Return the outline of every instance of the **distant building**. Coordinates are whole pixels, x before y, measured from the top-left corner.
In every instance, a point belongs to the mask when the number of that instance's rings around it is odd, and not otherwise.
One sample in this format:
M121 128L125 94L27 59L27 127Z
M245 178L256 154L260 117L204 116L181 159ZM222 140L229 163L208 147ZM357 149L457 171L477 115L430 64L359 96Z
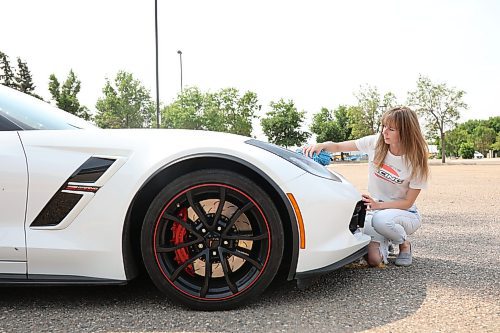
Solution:
M429 153L433 154L437 154L438 152L438 150L437 145L428 145L428 147Z
M433 157L432 158L437 156L438 154L438 149L437 145L428 145L429 157Z

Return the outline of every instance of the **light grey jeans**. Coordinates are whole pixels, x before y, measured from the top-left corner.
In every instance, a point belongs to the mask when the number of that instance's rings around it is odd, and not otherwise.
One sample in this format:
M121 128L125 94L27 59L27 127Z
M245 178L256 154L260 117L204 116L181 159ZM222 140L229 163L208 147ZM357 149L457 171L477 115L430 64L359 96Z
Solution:
M385 263L387 263L388 250L389 242L396 245L401 244L407 239L407 236L413 234L421 225L421 217L415 205L408 210L394 209L387 209L371 211L367 211L364 228L363 232L371 237L373 241L380 243L380 251Z

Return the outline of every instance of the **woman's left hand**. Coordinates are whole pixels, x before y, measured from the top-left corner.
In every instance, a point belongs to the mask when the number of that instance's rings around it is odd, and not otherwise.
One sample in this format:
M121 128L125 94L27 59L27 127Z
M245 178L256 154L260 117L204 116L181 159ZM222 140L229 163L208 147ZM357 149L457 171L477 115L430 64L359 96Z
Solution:
M380 204L381 206L381 202L375 201L372 197L367 194L362 194L362 200L363 200L367 210L376 210L381 209Z

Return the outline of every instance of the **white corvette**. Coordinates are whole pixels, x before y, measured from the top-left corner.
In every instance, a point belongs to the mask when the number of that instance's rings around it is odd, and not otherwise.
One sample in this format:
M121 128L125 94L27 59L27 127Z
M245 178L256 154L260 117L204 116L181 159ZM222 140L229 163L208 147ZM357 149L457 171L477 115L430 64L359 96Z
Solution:
M191 308L208 310L232 308L248 302L261 293L280 272L287 278L303 282L316 275L331 271L365 255L370 237L353 231L364 222L364 210L359 192L341 176L309 159L288 150L247 137L213 132L180 130L103 130L34 98L0 85L0 284L125 284L144 267L157 287L168 296Z

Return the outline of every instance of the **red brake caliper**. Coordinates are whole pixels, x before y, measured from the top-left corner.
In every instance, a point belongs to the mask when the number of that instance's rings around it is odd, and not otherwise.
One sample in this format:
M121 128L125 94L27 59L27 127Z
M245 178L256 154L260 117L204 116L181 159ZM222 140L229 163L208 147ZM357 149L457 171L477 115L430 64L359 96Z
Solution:
M186 242L187 238L187 231L179 222L174 222L172 228L171 227L172 233L172 241L173 245L178 245ZM175 251L175 255L174 259L180 266L189 259L189 252L186 246ZM180 212L178 213L178 217L187 223L187 208L182 208ZM194 276L194 269L192 264L190 264L186 267L185 271L192 276Z

